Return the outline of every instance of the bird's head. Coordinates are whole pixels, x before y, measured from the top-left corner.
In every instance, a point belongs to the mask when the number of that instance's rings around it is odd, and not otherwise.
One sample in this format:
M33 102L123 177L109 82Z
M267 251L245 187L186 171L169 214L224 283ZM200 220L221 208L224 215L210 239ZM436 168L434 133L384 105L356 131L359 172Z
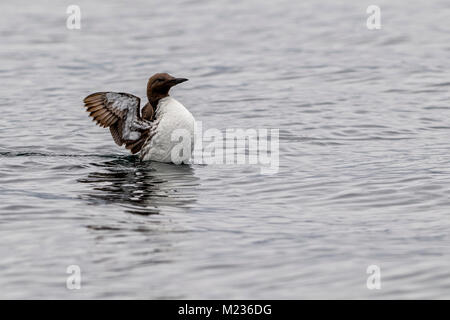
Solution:
M176 78L166 73L156 73L148 80L147 89L147 95L150 103L157 101L169 95L169 90L174 86L180 83L187 81L189 79L183 78Z

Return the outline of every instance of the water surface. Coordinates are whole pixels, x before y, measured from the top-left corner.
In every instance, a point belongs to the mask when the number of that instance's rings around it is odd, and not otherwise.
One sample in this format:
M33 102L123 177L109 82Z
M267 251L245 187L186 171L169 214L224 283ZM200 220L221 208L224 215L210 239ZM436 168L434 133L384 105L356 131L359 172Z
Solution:
M55 1L1 3L0 90L0 276L1 298L193 298L307 298L450 298L449 198L450 190L450 93L449 56L450 8L447 1L378 1L382 14L382 30L369 31L366 27L366 4L359 1L170 1L78 1L82 15L81 31L66 29L66 4ZM83 109L81 99L92 92L106 90L127 92L144 97L146 81L151 74L164 71L191 80L173 90L173 95L185 105L206 128L278 128L280 132L280 166L277 175L262 175L259 167L250 165L173 165L141 162L115 145L108 131L94 126ZM77 264L82 270L82 290L66 289L66 267ZM381 268L382 290L367 290L367 267L374 264Z

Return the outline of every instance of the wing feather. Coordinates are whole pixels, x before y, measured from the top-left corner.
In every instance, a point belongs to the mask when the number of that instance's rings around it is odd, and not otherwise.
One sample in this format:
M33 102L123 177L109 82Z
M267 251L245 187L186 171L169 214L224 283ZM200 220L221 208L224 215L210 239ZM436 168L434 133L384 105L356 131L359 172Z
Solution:
M124 120L127 114L136 120L140 118L139 107L140 109L140 99L133 95L125 93L103 92L98 92L87 96L84 100L85 106L90 114L100 126L108 127L120 120Z
M87 111L90 112L94 112L99 110L103 108L103 105L99 105L97 106L92 106L87 108Z
M119 122L114 125L109 127L111 134L115 142L118 146L122 146L124 143L124 141L122 139L122 133L120 125L119 127Z
M149 136L150 126L150 122L142 119L140 115L140 99L133 95L127 93L105 92L96 92L83 99L87 112L99 126L110 129L111 134L116 144L120 146L124 144L133 154L139 152L142 147Z
M146 130L141 136L139 140L126 142L126 149L130 150L132 154L135 154L141 150L145 143L148 139L150 135L150 130Z

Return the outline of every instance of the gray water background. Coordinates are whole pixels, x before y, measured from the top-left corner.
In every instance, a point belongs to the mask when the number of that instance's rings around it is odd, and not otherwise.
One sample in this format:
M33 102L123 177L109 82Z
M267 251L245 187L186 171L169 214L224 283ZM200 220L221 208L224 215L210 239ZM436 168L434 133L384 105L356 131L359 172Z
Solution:
M65 1L2 1L0 25L0 298L221 298L288 299L313 298L450 298L450 154L450 74L450 6L448 1L242 1L75 1L82 13L81 30L67 30ZM250 165L201 165L179 166L140 162L115 145L107 130L94 126L82 107L82 98L92 92L106 90L128 92L144 98L146 81L152 73L165 71L191 80L171 92L208 128L278 128L280 132L280 168L276 175L261 175L259 167ZM382 30L366 29L367 8L371 3L381 6ZM66 289L66 267L77 264L82 270L82 289ZM378 265L381 269L381 290L367 290L367 266Z

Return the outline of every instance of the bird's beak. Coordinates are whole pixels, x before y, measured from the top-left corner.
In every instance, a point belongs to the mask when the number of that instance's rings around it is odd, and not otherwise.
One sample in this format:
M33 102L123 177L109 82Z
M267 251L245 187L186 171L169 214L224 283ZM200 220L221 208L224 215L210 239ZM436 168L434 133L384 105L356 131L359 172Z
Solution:
M171 85L172 86L182 83L186 81L188 81L188 79L184 78L173 78L175 79L171 79L169 82Z

